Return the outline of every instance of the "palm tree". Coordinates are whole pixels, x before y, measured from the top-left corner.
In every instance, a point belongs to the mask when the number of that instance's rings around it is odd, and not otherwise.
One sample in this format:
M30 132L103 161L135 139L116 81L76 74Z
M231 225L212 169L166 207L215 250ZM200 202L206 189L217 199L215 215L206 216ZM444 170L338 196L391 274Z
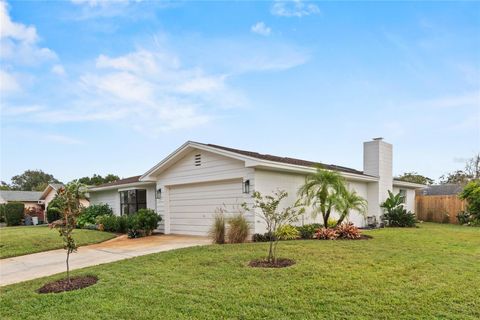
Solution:
M313 210L312 214L314 218L320 213L323 220L324 226L328 226L328 220L332 211L339 204L343 194L347 193L345 180L338 172L322 169L321 167L317 167L317 171L314 173L306 177L305 184L299 189L298 194L300 198L299 202L305 206L312 206Z
M351 191L345 190L345 193L339 197L339 203L335 206L340 212L340 216L337 222L336 226L340 225L344 220L344 219L348 217L351 211L356 211L365 216L367 211L367 201L356 193L355 191Z

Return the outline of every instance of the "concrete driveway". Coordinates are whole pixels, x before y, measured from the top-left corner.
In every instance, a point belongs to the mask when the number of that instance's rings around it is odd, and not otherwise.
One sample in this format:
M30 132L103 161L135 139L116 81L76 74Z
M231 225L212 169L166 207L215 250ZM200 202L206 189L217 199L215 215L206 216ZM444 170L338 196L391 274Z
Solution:
M155 235L148 237L133 239L128 239L125 234L119 237L97 244L80 247L77 252L70 255L70 270L126 259L138 256L181 248L210 244L211 240L204 237L173 235ZM0 260L0 286L11 284L64 272L66 267L65 264L66 253L64 249L55 250L4 259Z

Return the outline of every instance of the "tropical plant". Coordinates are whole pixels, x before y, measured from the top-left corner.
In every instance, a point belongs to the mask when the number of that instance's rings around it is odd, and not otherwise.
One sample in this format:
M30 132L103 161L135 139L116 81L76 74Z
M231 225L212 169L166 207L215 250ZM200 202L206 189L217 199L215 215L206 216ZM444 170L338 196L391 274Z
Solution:
M295 226L289 225L285 225L277 229L276 236L281 240L295 240L300 238L300 233Z
M60 208L62 212L62 219L56 221L49 226L52 228L56 228L64 243L64 249L67 250L66 266L67 272L67 281L70 286L71 284L69 262L70 254L77 250L77 245L72 235L72 233L77 224L77 219L82 210L82 206L80 202L81 199L85 198L84 189L85 191L85 186L77 181L74 180L58 190L57 196L59 210Z
M241 243L245 242L248 236L250 226L243 213L238 213L227 219L228 228L227 229L226 235L229 243Z
M355 211L359 213L365 217L367 210L367 202L364 198L360 196L354 191L345 190L337 200L338 202L336 206L337 210L340 212L340 216L335 226L336 227L342 224L345 219L348 218L349 214L353 211Z
M338 238L343 239L358 239L361 237L361 233L359 229L351 223L344 223L339 225L335 228L336 232L337 230Z
M214 222L210 230L209 229L209 234L210 238L212 238L213 243L220 244L224 244L225 242L225 217L223 213L224 212L217 212L214 217Z
M48 204L46 211L47 223L51 223L62 218L63 215L61 206L62 204L60 198L56 195Z
M404 208L405 196L400 193L394 194L390 191L388 191L389 197L379 206L384 209L384 214L383 219L387 226L394 227L414 227L416 223L416 218L414 214L408 211Z
M315 238L321 240L334 240L338 238L338 233L336 229L332 228L327 228L323 227L323 228L318 229L315 235Z
M333 211L340 202L341 197L347 192L345 179L337 172L323 169L319 166L316 171L316 172L307 176L304 185L298 190L299 200L297 204L313 208L312 215L314 218L319 214L321 214L324 226L328 226L328 221Z
M249 207L245 202L242 206L247 210L254 211L259 208L259 217L265 221L267 232L271 235L275 235L278 229L287 224L294 222L298 220L298 216L302 214L303 210L297 210L293 207L286 207L282 209L279 209L279 205L282 200L288 196L287 192L283 190L279 190L270 195L263 196L260 192L256 191L252 194L253 204ZM270 263L275 263L277 258L276 253L277 246L279 238L271 236L269 239L269 246L267 260Z
M469 222L473 222L471 224L480 225L480 180L474 180L467 184L459 195L460 199L466 200L467 204L466 210L469 215Z

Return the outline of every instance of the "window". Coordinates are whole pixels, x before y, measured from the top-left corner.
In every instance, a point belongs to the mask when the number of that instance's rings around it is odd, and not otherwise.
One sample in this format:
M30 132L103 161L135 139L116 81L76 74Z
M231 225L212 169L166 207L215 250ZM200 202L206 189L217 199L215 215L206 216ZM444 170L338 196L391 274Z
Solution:
M132 189L134 190L120 191L120 195L121 215L127 214L132 214L136 212L140 209L144 209L147 208L146 201L146 190L142 189Z
M406 191L405 189L400 189L399 192L403 199L403 203L406 204L406 200L407 196Z

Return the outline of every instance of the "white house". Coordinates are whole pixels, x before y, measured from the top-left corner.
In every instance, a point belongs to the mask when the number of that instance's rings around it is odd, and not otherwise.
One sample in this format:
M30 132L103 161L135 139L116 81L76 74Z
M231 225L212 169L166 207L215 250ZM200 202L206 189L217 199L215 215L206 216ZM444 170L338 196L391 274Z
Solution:
M215 145L188 141L144 174L95 187L89 189L91 204L106 203L110 205L116 214L127 214L142 208L150 208L155 210L163 217L158 229L167 234L206 235L213 222L213 218L219 207L225 207L230 211L239 210L242 203L251 203L251 196L254 190L267 195L279 189L286 190L289 195L283 205L291 205L296 201L298 188L304 183L306 175L315 171L316 162L262 154ZM364 171L333 165L322 165L326 169L339 171L349 183L349 187L368 200L368 216L378 221L382 212L379 206L388 196L388 190L406 193L406 209L414 211L415 189L425 187L421 185L394 180L392 173L392 145L379 138L364 143ZM246 216L252 227L251 233L259 233L265 230L263 222L258 215L247 211ZM361 227L366 224L365 218L357 214L352 214L349 220ZM307 212L298 223L310 223L314 221Z

